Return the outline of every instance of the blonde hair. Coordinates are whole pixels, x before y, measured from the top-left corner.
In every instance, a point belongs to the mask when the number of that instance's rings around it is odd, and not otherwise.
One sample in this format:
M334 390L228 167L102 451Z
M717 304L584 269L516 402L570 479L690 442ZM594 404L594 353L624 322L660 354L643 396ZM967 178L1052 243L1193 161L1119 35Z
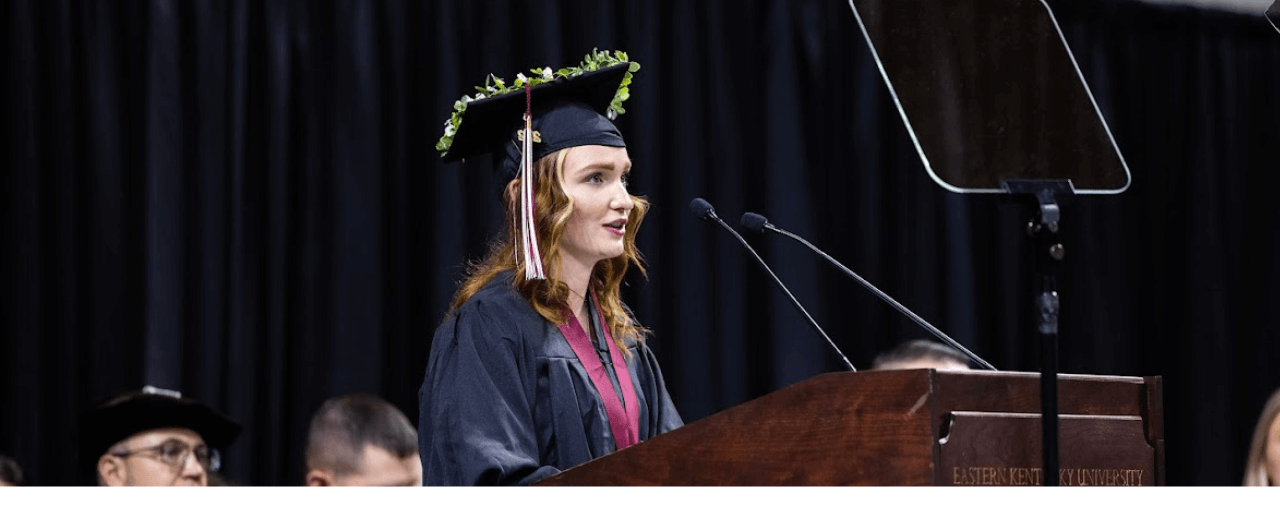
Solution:
M1264 408L1258 421L1254 432L1246 465L1243 483L1244 486L1259 486L1280 485L1280 479L1269 479L1266 460L1269 433L1271 425L1280 414L1280 389L1271 395Z
M524 260L517 261L515 255L519 232L517 191L521 180L517 177L509 183L503 195L506 212L506 231L491 243L487 256L477 263L472 263L447 315L451 316L473 296L502 272L513 271L513 289L528 301L535 311L547 321L558 326L566 322L569 286L559 279L560 246L573 210L573 200L563 189L564 160L571 148L566 148L537 160L534 165L535 216L537 233L544 266L548 272L547 280L525 279L524 274ZM620 285L628 269L633 265L646 275L641 256L635 244L635 238L648 207L646 199L632 195L633 206L626 223L623 253L617 257L600 261L593 268L589 284L604 314L604 323L621 350L629 357L628 341L637 342L647 330L633 319L621 301Z

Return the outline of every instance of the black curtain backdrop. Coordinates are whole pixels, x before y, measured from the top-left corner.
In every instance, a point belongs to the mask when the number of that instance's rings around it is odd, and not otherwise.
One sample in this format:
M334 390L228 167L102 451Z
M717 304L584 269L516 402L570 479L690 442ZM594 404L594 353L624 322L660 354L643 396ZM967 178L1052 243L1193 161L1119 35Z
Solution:
M302 443L311 413L327 397L358 390L383 395L417 420L417 396L430 340L464 267L498 229L497 187L486 162L443 166L433 148L453 102L492 72L509 78L528 67L573 64L593 48L627 50L641 65L621 124L635 165L634 188L655 204L640 236L651 277L629 277L626 297L648 327L678 408L690 422L820 373L842 370L839 362L726 233L688 214L689 199L704 196L729 220L752 210L809 239L1002 370L1036 371L1039 361L1033 340L1031 270L1023 228L1030 209L995 197L949 194L927 177L845 1L214 1L88 2L20 0L5 3L3 235L0 251L3 315L0 357L0 452L18 459L34 485L82 484L73 467L77 413L114 393L148 384L180 390L231 415L247 428L225 456L225 475L236 485L296 485L302 483ZM1061 372L1164 376L1169 484L1237 485L1257 411L1280 380L1273 323L1280 257L1269 211L1280 171L1280 35L1261 17L1103 0L1050 2L1134 177L1123 195L1075 198L1063 205L1067 262L1062 283ZM859 368L898 342L928 334L792 242L747 236Z

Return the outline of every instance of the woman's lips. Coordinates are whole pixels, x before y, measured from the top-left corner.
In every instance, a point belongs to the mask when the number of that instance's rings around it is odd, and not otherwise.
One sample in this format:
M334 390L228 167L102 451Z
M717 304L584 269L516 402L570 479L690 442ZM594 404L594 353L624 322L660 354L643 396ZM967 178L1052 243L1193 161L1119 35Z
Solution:
M625 226L626 220L619 220L603 225L605 229L618 236L624 235L625 231Z

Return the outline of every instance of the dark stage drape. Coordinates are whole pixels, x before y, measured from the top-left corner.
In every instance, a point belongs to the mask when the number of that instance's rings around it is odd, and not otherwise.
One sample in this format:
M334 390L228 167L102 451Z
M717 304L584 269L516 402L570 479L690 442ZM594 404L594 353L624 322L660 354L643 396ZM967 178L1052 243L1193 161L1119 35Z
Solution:
M846 2L826 1L150 1L14 0L3 6L5 90L0 385L0 453L16 458L36 485L82 484L73 467L77 413L112 394L152 383L204 401L246 425L244 435L224 453L225 476L236 485L294 485L302 483L302 445L310 415L327 397L362 390L386 397L417 421L417 396L430 340L468 260L479 257L499 225L498 186L485 162L443 165L433 147L453 102L492 72L508 78L530 67L574 64L591 49L625 49L641 65L620 123L634 163L633 188L655 203L639 237L650 276L630 275L625 296L648 328L676 404L689 422L820 373L842 370L840 362L726 233L689 215L689 199L704 196L728 219L752 210L807 238L1002 370L1036 371L1030 260L1023 230L1030 209L998 197L950 194L928 179ZM1065 204L1060 371L1065 373L1164 376L1169 484L1238 484L1256 412L1280 380L1273 327L1280 257L1266 204L1280 174L1280 35L1261 17L1123 1L1061 0L1050 3L1134 177L1126 194L1075 198ZM747 236L857 367L901 341L929 335L793 242Z

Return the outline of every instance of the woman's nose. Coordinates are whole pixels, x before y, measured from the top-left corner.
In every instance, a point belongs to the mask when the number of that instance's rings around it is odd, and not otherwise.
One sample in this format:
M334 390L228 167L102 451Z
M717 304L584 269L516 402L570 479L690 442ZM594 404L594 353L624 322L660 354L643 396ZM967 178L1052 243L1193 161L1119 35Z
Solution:
M611 200L611 204L614 209L618 209L623 211L629 213L634 206L634 203L625 183L618 182L615 187Z

